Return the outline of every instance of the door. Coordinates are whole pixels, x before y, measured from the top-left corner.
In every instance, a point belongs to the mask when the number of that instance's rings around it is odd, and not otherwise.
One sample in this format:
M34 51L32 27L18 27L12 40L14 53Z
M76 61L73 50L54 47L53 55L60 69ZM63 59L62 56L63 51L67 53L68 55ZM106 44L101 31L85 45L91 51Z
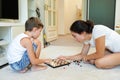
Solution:
M95 24L102 24L107 26L113 29L114 29L115 21L115 8L116 0L88 0L88 19L94 21Z
M45 0L45 31L46 37L46 41L49 42L53 40L57 39L57 17L56 19L57 13L57 9L56 5L57 7L57 2L56 1L58 0Z

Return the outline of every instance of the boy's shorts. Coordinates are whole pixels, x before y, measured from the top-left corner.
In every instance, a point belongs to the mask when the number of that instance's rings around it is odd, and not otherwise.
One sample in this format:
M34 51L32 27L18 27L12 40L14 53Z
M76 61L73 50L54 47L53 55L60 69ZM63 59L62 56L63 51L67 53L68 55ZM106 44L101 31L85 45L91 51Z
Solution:
M27 51L25 51L24 55L23 55L21 60L12 64L10 64L11 68L16 71L20 71L23 70L29 66L30 64L31 63L29 58L28 55ZM37 47L33 42L33 47L35 52L37 48Z

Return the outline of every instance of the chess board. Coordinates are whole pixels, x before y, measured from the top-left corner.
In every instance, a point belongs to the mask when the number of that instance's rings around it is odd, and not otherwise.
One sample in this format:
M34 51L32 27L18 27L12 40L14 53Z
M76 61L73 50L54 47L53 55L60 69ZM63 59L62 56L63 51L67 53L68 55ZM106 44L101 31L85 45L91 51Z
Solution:
M49 66L53 68L61 67L62 66L69 65L71 63L69 61L58 59L53 59L48 63L44 63L47 64Z

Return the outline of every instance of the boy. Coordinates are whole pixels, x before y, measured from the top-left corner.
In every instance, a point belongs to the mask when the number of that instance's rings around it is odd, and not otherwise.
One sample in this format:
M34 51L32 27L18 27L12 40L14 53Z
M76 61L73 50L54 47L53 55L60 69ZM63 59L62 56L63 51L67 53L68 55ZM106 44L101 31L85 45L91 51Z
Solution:
M41 49L41 45L39 40L37 39L39 36L43 28L43 25L38 18L34 17L32 17L28 19L25 24L25 32L18 35L12 42L9 46L8 49L7 54L7 58L10 65L13 70L20 72L26 72L30 67L33 70L40 70L48 68L44 65L39 65L37 64L42 64L42 63L50 61L47 59L39 59Z

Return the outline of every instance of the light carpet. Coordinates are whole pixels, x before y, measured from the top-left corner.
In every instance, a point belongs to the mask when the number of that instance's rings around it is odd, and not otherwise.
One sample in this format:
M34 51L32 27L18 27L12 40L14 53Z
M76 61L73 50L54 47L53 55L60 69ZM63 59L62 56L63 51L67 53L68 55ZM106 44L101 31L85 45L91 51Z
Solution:
M0 80L120 80L120 66L116 67L112 69L97 69L94 65L88 64L86 64L82 62L81 61L80 65L76 65L75 63L71 63L69 66L65 66L57 68L54 68L48 67L48 69L39 71L29 71L25 73L19 73L12 71L10 67L8 66L2 69L0 69ZM58 46L49 46L47 47L42 50L40 58L55 58L61 55L71 55L79 53L81 49L81 47L67 46L68 47ZM95 49L91 49L90 52L93 52L94 50Z

